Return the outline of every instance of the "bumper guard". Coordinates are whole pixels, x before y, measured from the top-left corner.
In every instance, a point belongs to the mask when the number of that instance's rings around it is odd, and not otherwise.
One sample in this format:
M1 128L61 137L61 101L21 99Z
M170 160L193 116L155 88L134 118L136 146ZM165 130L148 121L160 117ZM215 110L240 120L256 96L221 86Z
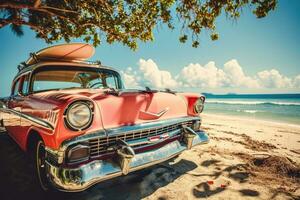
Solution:
M48 172L48 177L53 186L59 190L69 192L75 192L82 191L99 182L119 176L128 174L130 172L142 169L170 159L178 155L183 151L191 148L196 145L206 143L210 140L209 139L206 133L202 131L196 132L188 127L184 127L183 132L183 142L176 140L163 146L163 147L149 151L136 154L132 148L124 141L120 141L116 151L117 155L117 159L99 160L91 161L90 163L84 164L76 168L64 168L55 166L46 161L46 168Z

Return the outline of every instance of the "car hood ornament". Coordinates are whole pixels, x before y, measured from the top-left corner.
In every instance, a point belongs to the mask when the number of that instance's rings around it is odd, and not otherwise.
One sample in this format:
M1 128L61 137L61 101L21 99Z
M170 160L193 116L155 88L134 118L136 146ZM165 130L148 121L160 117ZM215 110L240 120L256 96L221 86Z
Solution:
M146 120L151 120L158 119L162 116L167 112L168 112L169 108L168 107L163 110L157 113L150 112L148 111L144 111L140 110L139 115L139 119Z

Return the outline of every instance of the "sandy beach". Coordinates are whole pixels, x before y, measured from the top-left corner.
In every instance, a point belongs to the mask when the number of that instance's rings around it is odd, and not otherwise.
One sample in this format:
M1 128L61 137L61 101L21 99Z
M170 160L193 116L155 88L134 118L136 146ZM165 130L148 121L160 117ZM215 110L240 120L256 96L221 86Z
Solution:
M184 152L178 159L187 159L194 162L198 167L183 175L164 187L159 189L145 199L198 199L196 198L218 199L300 199L300 126L243 118L230 117L221 115L203 114L203 129L207 131L210 137L210 143L205 145L199 146L187 152Z
M91 199L95 200L102 199L226 199L300 199L300 126L277 123L251 119L208 114L203 114L203 129L210 135L210 143L198 146L189 151L185 152L172 161L159 164L154 167L101 183L82 193L70 194L53 192L49 194L37 192L33 185L30 174L27 170L26 157L4 131L0 136L1 177L0 182L1 194L4 199L18 199L27 197L33 199Z

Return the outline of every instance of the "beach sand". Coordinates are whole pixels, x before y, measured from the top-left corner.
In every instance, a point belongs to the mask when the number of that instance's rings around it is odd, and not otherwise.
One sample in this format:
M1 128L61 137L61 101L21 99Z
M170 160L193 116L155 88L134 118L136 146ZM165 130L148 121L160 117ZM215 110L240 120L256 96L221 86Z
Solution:
M186 159L194 162L197 166L195 169L179 177L171 183L164 187L159 189L145 199L195 199L199 198L216 199L296 199L300 198L300 126L270 122L244 118L231 117L219 115L203 114L203 129L210 135L210 143L196 147L189 151L184 152L177 160Z
M202 128L210 135L210 142L196 147L183 153L178 157L169 162L165 162L144 170L101 183L82 193L70 194L53 192L46 194L36 191L30 174L27 170L26 157L4 131L0 136L0 160L1 166L0 177L1 199L18 199L22 198L39 199L98 199L183 199L300 199L300 126L276 123L250 119L207 114L203 114Z

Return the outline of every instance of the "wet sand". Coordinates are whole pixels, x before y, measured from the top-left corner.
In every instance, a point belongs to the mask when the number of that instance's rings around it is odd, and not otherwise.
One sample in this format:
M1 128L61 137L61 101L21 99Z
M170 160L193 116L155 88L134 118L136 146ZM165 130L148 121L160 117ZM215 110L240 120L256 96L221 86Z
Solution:
M260 121L251 119L241 119L224 116L203 114L203 129L207 131L211 138L209 144L201 145L183 153L177 158L147 169L101 183L81 193L69 193L53 192L46 194L38 190L34 185L26 156L5 132L0 132L0 189L1 199L70 199L74 200L81 199L97 200L102 199L227 199L300 199L300 127L284 124Z

